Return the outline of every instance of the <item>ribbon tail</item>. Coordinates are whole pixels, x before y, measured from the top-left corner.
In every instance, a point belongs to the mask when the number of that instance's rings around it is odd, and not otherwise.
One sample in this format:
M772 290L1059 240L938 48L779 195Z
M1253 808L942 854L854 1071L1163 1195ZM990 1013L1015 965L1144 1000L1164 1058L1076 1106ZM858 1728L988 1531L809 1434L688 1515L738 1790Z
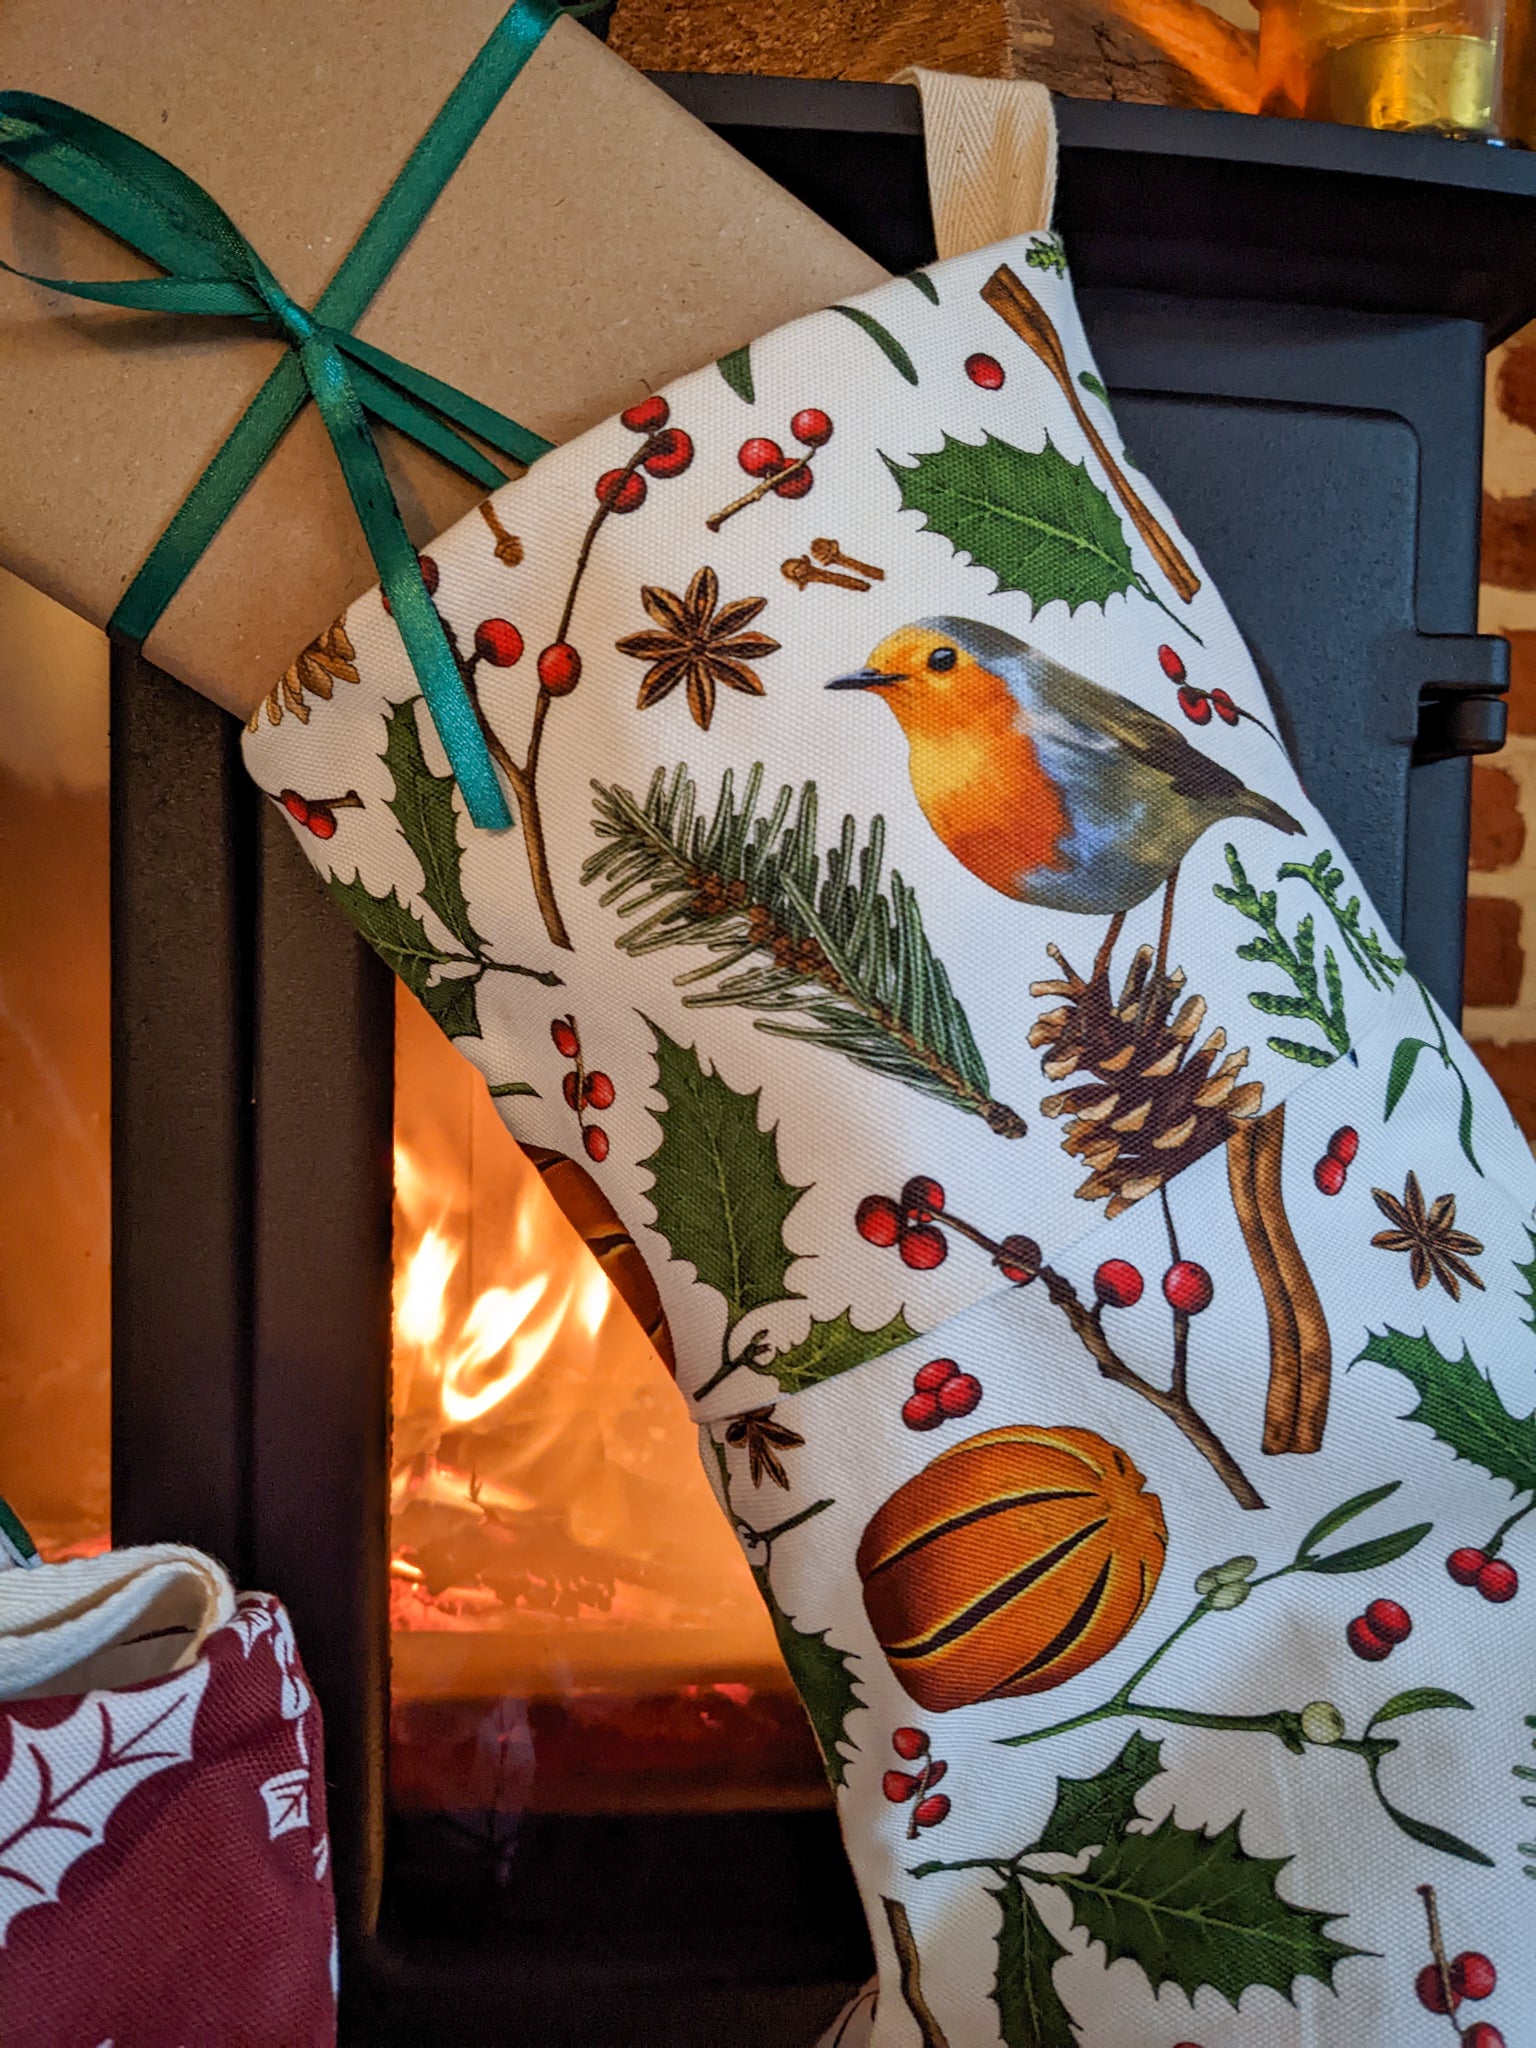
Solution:
M307 400L306 380L297 356L285 353L162 534L108 622L108 633L121 634L136 644L143 643Z
M551 449L552 443L475 398L361 340L350 333L337 341L351 359L408 394L443 420L464 429L513 460L527 467Z
M508 481L507 475L445 422L361 362L352 363L350 373L357 397L368 413L407 436L487 490L495 491Z
M305 344L301 357L304 375L328 430L351 497L429 711L463 795L471 820L481 828L506 829L513 821L459 666L422 578L414 546L406 532L345 359L329 339L318 337Z

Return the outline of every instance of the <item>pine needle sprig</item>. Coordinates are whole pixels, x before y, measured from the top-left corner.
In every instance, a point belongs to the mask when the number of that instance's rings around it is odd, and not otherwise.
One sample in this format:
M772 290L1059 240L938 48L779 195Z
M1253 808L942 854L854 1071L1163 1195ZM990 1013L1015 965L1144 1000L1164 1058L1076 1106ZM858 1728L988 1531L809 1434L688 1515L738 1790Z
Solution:
M1342 905L1337 896L1345 875L1343 869L1334 865L1331 849L1325 849L1309 864L1291 861L1280 864L1278 879L1298 879L1308 884L1331 912L1342 940L1359 970L1371 985L1384 991L1392 989L1407 963L1404 958L1389 954L1378 931L1361 925L1361 899L1354 894Z
M704 813L686 767L657 771L642 801L623 789L594 783L595 834L602 843L583 866L583 884L605 884L600 900L629 922L616 942L633 957L682 945L702 947L711 957L676 978L688 1007L738 1006L757 1012L757 1029L826 1047L866 1069L982 1117L999 1136L1022 1137L1027 1126L1015 1110L992 1099L987 1069L946 971L928 943L915 893L894 869L885 880L885 821L876 814L862 840L856 819L845 815L836 843L821 852L816 784L783 785L766 808L761 763L752 766L738 798L733 773L726 770L712 814Z
M1260 928L1260 936L1237 947L1238 958L1279 969L1292 983L1297 993L1290 995L1260 989L1248 993L1249 1003L1266 1015L1310 1022L1324 1035L1325 1047L1271 1035L1266 1042L1273 1052L1303 1064L1324 1068L1351 1051L1352 1042L1345 1012L1342 979L1332 948L1323 948L1322 989L1319 985L1314 919L1309 914L1300 919L1293 939L1287 939L1278 923L1276 890L1255 890L1234 847L1229 843L1225 849L1233 886L1213 884L1213 894Z

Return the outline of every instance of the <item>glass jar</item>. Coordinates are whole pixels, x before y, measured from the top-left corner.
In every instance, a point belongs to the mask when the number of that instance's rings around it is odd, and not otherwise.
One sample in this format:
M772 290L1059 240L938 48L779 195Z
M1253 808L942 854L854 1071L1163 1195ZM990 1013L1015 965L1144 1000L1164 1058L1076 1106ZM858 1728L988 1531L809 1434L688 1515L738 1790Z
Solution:
M1261 11L1260 56L1262 110L1375 128L1479 139L1501 138L1501 86L1506 0L1267 0ZM1529 0L1512 0L1516 10Z

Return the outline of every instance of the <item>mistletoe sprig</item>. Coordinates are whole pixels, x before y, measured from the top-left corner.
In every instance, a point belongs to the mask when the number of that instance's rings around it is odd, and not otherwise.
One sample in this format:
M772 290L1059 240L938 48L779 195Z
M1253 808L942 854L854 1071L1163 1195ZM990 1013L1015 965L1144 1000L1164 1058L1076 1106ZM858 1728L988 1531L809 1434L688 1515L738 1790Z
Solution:
M885 821L877 814L862 842L855 819L845 816L837 843L821 853L816 784L780 788L771 808L761 808L764 769L754 764L739 799L727 769L711 815L701 811L696 787L681 763L669 778L658 768L642 801L623 789L595 784L595 834L603 843L584 864L582 881L607 884L600 900L631 923L615 942L632 957L678 945L702 947L713 957L677 979L688 1007L739 1006L758 1013L757 1029L825 1047L858 1065L979 1116L1000 1136L1020 1137L1027 1127L1017 1112L992 1098L987 1071L949 977L927 940L915 894L894 870L885 881Z
M1469 1084L1451 1054L1444 1029L1429 993L1416 975L1414 980L1434 1034L1433 1041L1405 1035L1395 1048L1388 1075L1383 1121L1389 1121L1412 1080L1421 1054L1432 1051L1437 1055L1443 1068L1455 1077L1460 1095L1460 1113L1458 1121L1458 1139L1465 1156L1480 1176L1484 1173L1472 1146L1474 1104Z
M1352 1041L1346 1016L1341 973L1331 946L1323 949L1322 987L1319 983L1314 919L1310 912L1299 921L1293 938L1287 938L1279 925L1276 890L1255 890L1232 843L1224 848L1232 880L1231 886L1213 883L1213 894L1259 928L1260 936L1237 947L1238 958L1277 969L1291 981L1296 993L1289 995L1263 989L1249 992L1249 1003L1264 1014L1312 1023L1326 1040L1323 1046L1273 1035L1266 1040L1271 1051L1302 1064L1321 1068L1352 1052Z
M1263 1588L1298 1574L1348 1575L1374 1571L1411 1553L1432 1531L1433 1523L1418 1523L1329 1552L1318 1547L1352 1521L1391 1498L1403 1483L1395 1480L1351 1497L1322 1517L1302 1539L1291 1561L1256 1578L1257 1559L1237 1556L1202 1573L1196 1582L1197 1599L1190 1611L1134 1673L1101 1705L1040 1729L999 1740L1004 1747L1023 1748L1109 1720L1126 1717L1219 1731L1269 1735L1294 1755L1305 1757L1317 1749L1360 1758L1380 1805L1396 1826L1418 1844L1490 1868L1493 1859L1441 1828L1403 1813L1387 1796L1380 1782L1381 1767L1401 1746L1400 1740L1376 1732L1390 1722L1425 1711L1453 1709L1472 1711L1471 1702L1439 1687L1416 1687L1392 1696L1370 1717L1359 1736L1350 1739L1337 1706L1320 1700L1299 1708L1279 1707L1261 1713L1231 1714L1140 1698L1142 1686L1175 1645L1214 1615L1232 1613ZM1000 1867L984 1859L981 1867Z

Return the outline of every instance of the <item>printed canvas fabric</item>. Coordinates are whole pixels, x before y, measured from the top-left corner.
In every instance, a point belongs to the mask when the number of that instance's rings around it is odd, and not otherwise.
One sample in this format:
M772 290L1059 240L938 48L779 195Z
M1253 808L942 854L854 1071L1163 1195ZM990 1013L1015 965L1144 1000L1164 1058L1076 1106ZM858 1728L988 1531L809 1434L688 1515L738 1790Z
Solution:
M8 2048L328 2048L336 2039L335 1935L320 1719L284 1608L267 1594L246 1594L188 1668L125 1688L0 1705L0 2037Z
M1535 2018L1536 1659L1519 1589L1536 1489L1536 1171L1491 1085L1415 977L1295 777L1244 644L1171 515L1123 447L1083 336L1059 241L1038 234L943 264L775 333L552 454L434 545L425 569L518 814L509 833L471 830L380 596L364 597L290 669L252 725L247 757L337 900L483 1074L513 1130L600 1237L701 1424L704 1455L822 1744L881 1965L844 2038L885 2048L1405 2048L1524 2040Z

